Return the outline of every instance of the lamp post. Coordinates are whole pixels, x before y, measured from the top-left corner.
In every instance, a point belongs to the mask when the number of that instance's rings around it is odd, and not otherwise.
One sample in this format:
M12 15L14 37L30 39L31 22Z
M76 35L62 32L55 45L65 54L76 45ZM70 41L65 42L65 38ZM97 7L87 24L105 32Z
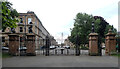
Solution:
M94 22L92 22L92 33L96 32L94 30Z
M98 33L98 55L101 56L102 55L101 46L101 37ZM92 22L92 33L95 33L94 26L94 22Z
M101 45L101 38L102 38L98 33L98 55L101 56L102 54L101 48L102 50ZM92 33L95 33L94 24L94 22L92 22Z
M80 37L79 39L78 32L80 31L77 30L76 38L75 42L76 46L75 51L76 52L75 55L78 56L80 55L80 48L79 43ZM76 20L79 24L80 20L80 19L76 19ZM83 22L86 23L86 21ZM77 28L78 30L78 27Z

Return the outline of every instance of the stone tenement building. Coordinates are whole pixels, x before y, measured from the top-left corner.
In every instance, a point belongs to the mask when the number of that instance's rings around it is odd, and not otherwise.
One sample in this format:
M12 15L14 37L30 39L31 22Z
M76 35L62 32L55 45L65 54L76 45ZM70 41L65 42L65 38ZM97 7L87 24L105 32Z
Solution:
M19 17L18 17L20 20L21 21L16 24L18 25L15 29L15 34L18 34L20 38L20 41L22 42L20 42L22 46L24 44L24 40L23 39L25 35L25 31L27 34L34 34L35 36L36 49L40 49L40 46L45 46L45 40L47 35L51 38L52 38L54 37L50 35L50 34L45 28L42 24L42 23L39 18L38 18L34 12L30 11L26 12L28 13L19 13ZM8 42L9 44L9 39L8 35L11 34L14 34L12 33L11 33L11 29L10 28L6 28L5 32L2 32L2 38L3 46L5 46L9 45ZM51 45L56 45L57 43L55 39L50 40L54 42L50 42L53 44ZM30 30L31 28L32 25L32 31Z

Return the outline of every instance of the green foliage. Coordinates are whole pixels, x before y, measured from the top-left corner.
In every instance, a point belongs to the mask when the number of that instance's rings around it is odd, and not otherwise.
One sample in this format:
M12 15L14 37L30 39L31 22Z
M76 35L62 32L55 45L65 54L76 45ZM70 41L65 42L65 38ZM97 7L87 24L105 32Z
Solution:
M116 30L113 26L109 25L110 24L106 22L103 18L99 16L95 16L89 15L85 13L79 13L75 16L77 17L73 20L75 20L73 29L71 29L71 36L68 37L71 42L75 44L76 44L76 40L78 45L83 44L84 45L89 43L89 34L91 33L92 23L93 21L94 23L94 27L96 34L97 32L100 38L99 41L102 42L104 42L106 33L108 33L108 31L111 27L113 30L115 34L116 32ZM78 40L77 38L78 36Z
M89 48L84 46L80 46L80 49L85 50L89 50Z
M114 53L116 54L111 54L111 56L115 56L119 58L120 58L120 53Z
M89 15L85 13L79 13L76 15L76 19L73 20L75 20L74 25L74 27L71 32L71 36L69 38L71 42L75 44L77 42L75 42L77 34L79 39L77 41L79 42L78 45L88 43L88 40L89 36L88 36L91 31L91 26L92 28L91 24L93 20L94 20L92 15Z
M11 3L7 1L3 1L2 4L2 29L4 30L8 27L12 28L16 28L17 24L15 23L19 21L18 20L16 17L20 16L19 15L17 11L11 7L13 5Z
M113 29L113 25L107 25L106 29L104 30L107 30L103 33L107 34L109 29L110 29L114 30L112 32L116 34L117 34L117 31L114 27Z

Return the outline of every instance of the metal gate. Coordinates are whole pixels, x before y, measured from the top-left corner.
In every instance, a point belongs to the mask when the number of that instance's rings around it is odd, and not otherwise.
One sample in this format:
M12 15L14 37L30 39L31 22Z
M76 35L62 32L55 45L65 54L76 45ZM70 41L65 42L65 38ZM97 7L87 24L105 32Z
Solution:
M45 45L45 49L44 49L45 50L44 53L46 56L51 56L51 55L61 56L61 55L70 56L70 55L73 55L73 56L79 56L79 55L88 55L88 50L81 50L79 45L77 45L77 43L76 43L76 45L72 47L69 46L63 46L62 44L60 46L54 46L50 44L51 41L50 41L50 38L48 36L46 36L46 45ZM76 42L77 42L77 41Z

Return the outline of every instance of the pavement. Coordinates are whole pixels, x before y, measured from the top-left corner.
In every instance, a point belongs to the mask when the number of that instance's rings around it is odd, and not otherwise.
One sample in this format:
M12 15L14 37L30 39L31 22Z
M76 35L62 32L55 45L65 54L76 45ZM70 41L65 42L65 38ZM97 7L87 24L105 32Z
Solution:
M55 56L57 55L50 56L39 55L35 56L19 56L8 58L3 59L3 63L2 63L3 65L1 66L6 67L118 67L118 57L110 56L90 56L86 55L74 56L67 56L63 55Z

